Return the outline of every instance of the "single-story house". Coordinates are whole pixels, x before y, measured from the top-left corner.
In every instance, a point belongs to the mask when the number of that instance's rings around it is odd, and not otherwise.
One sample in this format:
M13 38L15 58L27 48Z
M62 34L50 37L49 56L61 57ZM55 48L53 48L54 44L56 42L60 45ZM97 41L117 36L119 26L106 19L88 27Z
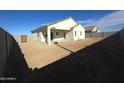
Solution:
M49 44L52 42L57 42L67 40L75 40L84 39L85 37L85 29L82 25L78 23L71 17L64 19L56 22L45 25L42 27L36 29L32 31L33 38L34 40L38 40L42 42L47 42Z
M95 26L89 26L85 27L85 29L86 33L93 32L101 32L100 28L99 28Z

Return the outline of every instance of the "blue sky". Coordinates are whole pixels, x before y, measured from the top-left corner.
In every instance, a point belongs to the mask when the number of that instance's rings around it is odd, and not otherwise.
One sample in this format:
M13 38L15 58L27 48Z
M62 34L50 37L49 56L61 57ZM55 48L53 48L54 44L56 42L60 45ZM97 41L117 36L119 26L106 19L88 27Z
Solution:
M124 25L124 11L120 11L106 10L72 10L38 10L19 10L13 11L15 10L0 10L0 26L2 27L10 33L15 35L26 34L31 34L31 32L32 30L42 26L45 24L49 23L66 18L70 16L73 17L73 18L84 26L96 25L97 26L103 31L113 31L120 30Z

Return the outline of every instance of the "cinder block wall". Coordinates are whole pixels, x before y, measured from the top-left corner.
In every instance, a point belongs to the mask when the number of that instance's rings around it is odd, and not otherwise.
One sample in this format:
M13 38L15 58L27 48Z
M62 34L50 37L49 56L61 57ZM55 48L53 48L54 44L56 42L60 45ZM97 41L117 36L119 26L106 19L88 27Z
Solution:
M103 33L99 32L101 33L92 33L92 38L103 38Z
M111 32L102 32L90 33L85 33L85 37L88 38L106 38L118 32L113 32L115 31Z
M17 42L18 43L20 44L21 42L21 35L15 35L13 36ZM32 35L27 35L27 43L31 43L33 40L33 39Z
M103 38L106 38L116 33L117 32L103 32Z
M27 35L27 42L30 43L34 40L33 39L32 35Z

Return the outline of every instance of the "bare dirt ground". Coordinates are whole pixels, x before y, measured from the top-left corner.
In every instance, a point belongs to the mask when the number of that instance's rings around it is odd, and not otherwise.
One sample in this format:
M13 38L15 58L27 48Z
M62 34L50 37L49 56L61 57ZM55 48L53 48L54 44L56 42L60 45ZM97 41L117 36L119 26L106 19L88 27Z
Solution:
M54 44L49 45L42 43L39 42L27 43L20 44L20 45L22 52L23 53L29 67L32 68L37 68L35 67L39 68L43 67L60 59L71 54L71 53L75 52L79 50L95 43L101 40L102 39L83 39L85 40L71 41L67 41L58 43L58 45Z

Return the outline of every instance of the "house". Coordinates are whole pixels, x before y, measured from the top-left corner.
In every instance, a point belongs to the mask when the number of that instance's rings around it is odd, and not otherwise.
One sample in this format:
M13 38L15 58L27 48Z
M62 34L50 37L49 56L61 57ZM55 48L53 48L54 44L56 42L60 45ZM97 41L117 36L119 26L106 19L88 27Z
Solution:
M95 26L87 26L89 27L85 27L85 29L86 33L91 32L101 32L100 28L99 28Z
M42 27L36 29L32 31L33 39L39 41L43 42L47 42L49 44L52 42L57 42L67 40L75 40L84 39L85 37L85 29L82 25L78 23L71 17L64 19L56 22L45 25Z

